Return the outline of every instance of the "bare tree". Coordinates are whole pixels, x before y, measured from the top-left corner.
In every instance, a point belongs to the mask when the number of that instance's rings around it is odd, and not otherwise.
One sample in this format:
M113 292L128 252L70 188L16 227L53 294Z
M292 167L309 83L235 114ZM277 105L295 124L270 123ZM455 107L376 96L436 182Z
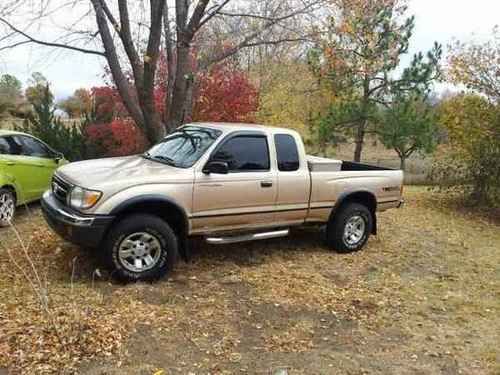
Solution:
M235 55L243 49L263 45L275 45L302 40L300 30L283 34L272 31L289 29L292 21L316 10L324 0L255 1L231 0L143 0L139 1L119 0L46 0L38 2L26 0L9 3L6 12L0 11L0 25L4 28L0 38L0 51L31 43L50 48L58 48L102 57L106 59L112 78L131 117L144 132L151 143L155 142L167 132L183 123L191 114L191 98L196 69L204 69ZM226 48L207 54L193 65L194 54L199 52L199 48L210 49L210 44L196 44L208 26L216 22L242 26L227 35ZM166 116L162 120L154 104L154 88L159 57L164 53L168 68L166 104ZM80 14L72 22L58 29L58 36L53 40L46 40L39 36L50 24L50 20L63 18L69 11ZM267 3L265 7L255 5Z

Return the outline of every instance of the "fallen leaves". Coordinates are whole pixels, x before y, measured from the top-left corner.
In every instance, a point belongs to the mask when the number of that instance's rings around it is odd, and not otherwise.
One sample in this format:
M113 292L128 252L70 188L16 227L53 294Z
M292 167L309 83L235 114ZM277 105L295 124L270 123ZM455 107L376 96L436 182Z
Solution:
M290 373L373 372L393 365L395 374L408 366L428 373L439 372L443 365L452 373L494 373L498 336L491 328L498 326L500 233L496 224L457 214L446 203L420 190L407 189L408 204L404 209L379 215L379 236L370 239L368 249L355 254L341 255L325 249L316 231L295 232L290 238L230 247L213 247L195 243L193 263L179 263L172 279L154 284L117 285L111 282L90 255L64 243L48 231L41 218L23 222L24 236L31 239L30 255L48 289L50 315L44 314L29 286L7 257L0 257L0 368L5 367L12 373L58 374L83 372L82 363L92 364L104 374L141 373L150 374L264 372L279 365L290 366Z

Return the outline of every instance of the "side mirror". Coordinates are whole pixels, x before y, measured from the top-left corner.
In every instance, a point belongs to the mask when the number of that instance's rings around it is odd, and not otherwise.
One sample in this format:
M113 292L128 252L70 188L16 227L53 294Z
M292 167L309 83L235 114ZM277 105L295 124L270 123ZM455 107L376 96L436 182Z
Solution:
M229 166L227 162L215 161L209 161L205 166L203 170L203 173L208 174L214 173L215 174L228 174L229 172Z
M64 159L64 155L62 153L58 152L56 152L54 156L54 161L55 161L57 165L58 163L59 165L60 161Z

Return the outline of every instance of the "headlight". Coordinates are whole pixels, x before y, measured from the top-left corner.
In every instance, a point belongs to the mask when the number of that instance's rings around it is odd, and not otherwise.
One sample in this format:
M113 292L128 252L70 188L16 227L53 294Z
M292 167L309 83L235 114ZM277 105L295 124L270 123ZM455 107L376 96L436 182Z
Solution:
M94 206L98 202L102 195L102 193L98 191L89 190L77 186L72 189L70 195L69 199L69 203L72 208L79 209L88 209Z

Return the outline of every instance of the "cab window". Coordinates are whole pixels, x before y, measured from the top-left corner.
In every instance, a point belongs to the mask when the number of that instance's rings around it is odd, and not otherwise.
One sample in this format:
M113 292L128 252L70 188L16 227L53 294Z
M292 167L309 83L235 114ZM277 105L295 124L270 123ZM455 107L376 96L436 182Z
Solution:
M233 137L223 143L213 156L212 161L220 161L228 163L230 172L268 171L270 167L269 151L267 142L267 138L263 135L243 135Z
M279 170L287 172L296 171L299 169L300 165L299 156L297 146L295 139L291 135L285 134L276 134L274 138L276 147L278 166Z

